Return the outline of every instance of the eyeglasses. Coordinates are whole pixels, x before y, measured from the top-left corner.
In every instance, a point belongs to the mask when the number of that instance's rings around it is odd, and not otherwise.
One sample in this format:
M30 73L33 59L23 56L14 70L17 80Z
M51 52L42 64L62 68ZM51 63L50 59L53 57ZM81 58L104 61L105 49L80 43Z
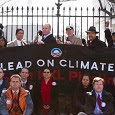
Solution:
M49 72L42 72L45 73L51 73Z

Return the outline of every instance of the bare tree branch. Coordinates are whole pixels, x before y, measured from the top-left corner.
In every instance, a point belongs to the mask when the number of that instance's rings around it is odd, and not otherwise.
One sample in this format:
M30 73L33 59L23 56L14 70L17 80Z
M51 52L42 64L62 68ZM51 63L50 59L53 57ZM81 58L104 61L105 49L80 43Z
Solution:
M4 4L5 4L13 0L6 0L5 2L0 5L1 8Z
M110 12L104 8L103 8L101 0L98 0L100 4L101 10L106 13L110 16L112 17L110 18L115 18L115 13L114 15ZM110 1L112 0L107 0ZM109 5L110 5L110 4L109 3ZM114 0L114 1L115 1L115 0Z
M115 0L107 0L110 1L111 3L115 3Z

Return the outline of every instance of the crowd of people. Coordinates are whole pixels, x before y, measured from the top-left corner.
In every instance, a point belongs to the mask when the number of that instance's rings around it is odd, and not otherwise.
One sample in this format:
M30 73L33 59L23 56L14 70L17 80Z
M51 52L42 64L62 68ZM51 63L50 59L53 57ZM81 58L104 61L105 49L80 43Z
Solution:
M22 68L19 74L15 74L11 75L10 79L10 83L5 80L4 79L4 72L2 68L0 68L0 96L1 94L0 103L0 115L53 115L61 115L59 108L58 86L58 82L54 80L51 78L52 72L49 68L45 68L43 71L42 79L37 81L37 83L35 83L29 79L29 69L25 67L23 68ZM71 108L70 113L65 113L68 115L70 114L75 115L115 115L115 76L113 79L113 92L109 93L104 86L104 79L103 79L99 77L95 77L92 82L90 78L90 75L86 74L83 74L80 83L76 84L76 88L73 94L71 94ZM86 46L90 48L104 48L108 46L105 43L99 39L97 35L100 32L97 32L95 27L91 26L86 32L88 36L89 40L86 42L82 40L74 34L74 27L70 25L66 27L66 31L67 37L65 42L64 43L58 39L56 41L55 37L51 33L51 25L49 24L45 24L42 31L38 31L38 33L35 37L32 43L40 45L43 44L67 44L69 45L74 44L72 45ZM12 47L30 45L24 41L23 38L24 34L24 30L22 29L17 29L16 32L16 39L8 43L1 33L0 38L0 46L1 48L6 47ZM105 30L105 37L107 41L109 49L110 48L114 48L115 46L115 31L111 32L109 28L109 22L107 21L105 25L106 29Z
M41 80L37 80L36 84L32 81L29 78L29 69L25 67L23 68L22 68L19 74L13 74L10 78L10 83L6 81L3 79L4 73L2 68L0 68L0 96L1 94L0 103L0 115L61 115L61 112L59 108L59 100L58 96L59 96L58 82L52 79L51 74L52 76L52 70L48 68L44 68L42 77L43 76ZM71 111L70 113L66 113L64 114L71 115L69 114L76 115L115 115L115 93L113 92L112 94L106 91L106 89L104 86L104 79L99 77L95 77L92 83L90 76L87 74L83 74L80 83L76 84L76 88L74 91L71 95L72 96L71 101ZM115 78L114 76L113 80L114 88L113 86L113 91L115 91Z
M109 22L108 20L105 24L105 28L106 28L104 32L105 32L105 37L107 41L107 44L100 40L97 35L100 32L97 32L95 27L93 26L90 27L86 32L88 36L89 40L87 42L85 39L81 39L74 34L74 27L70 25L66 27L66 31L67 37L66 37L64 42L63 42L59 39L58 38L56 39L53 35L52 33L51 35L51 25L49 24L44 24L42 31L40 29L37 33L37 34L31 43L35 43L39 45L42 44L66 44L70 45L70 44L83 46L87 46L91 48L102 48L106 47L113 48L115 47L115 31L111 32L109 28ZM23 38L24 34L24 30L22 29L17 29L16 32L16 38L12 41L7 43L6 39L3 37L1 31L0 34L0 46L3 47L7 47L22 46L29 45L29 44L25 42ZM2 27L1 27L2 29L4 28Z

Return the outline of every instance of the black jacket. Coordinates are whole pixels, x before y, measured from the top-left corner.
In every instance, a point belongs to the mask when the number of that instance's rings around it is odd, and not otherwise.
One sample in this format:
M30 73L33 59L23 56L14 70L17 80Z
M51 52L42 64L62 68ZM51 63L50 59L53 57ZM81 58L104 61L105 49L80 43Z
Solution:
M22 87L25 89L29 91L31 95L32 100L35 106L36 101L35 103L36 100L35 99L35 86L33 82L31 80L27 79L27 81L25 85L25 87Z
M7 90L8 86L9 88L9 83L7 81L3 80L3 82L1 86L0 87L0 98L1 96L2 90Z
M89 39L88 41L88 47L91 48L105 48L106 46L106 45L103 41L99 40L97 36L96 37L92 42L92 44L91 44Z
M42 41L46 44L56 44L56 40L51 33L49 36L47 36L44 40L43 38L42 36Z
M112 82L111 85L106 85L105 87L106 91L110 92L114 98L115 100L115 86L113 84L112 86Z
M74 107L75 113L84 112L84 108L85 100L86 92L90 92L92 90L92 86L90 85L86 88L85 89L83 85L82 85L82 83L78 85L78 87L75 92L74 97Z
M25 85L25 87L22 87L25 89L29 91L31 96L31 98L33 102L34 106L34 110L32 115L34 115L34 111L35 112L37 107L35 106L37 106L36 102L35 93L35 84L33 83L34 82L29 79L27 79L27 81Z
M30 80L28 79L26 83L24 88L30 92L31 96L31 98L34 98L34 87L35 89L34 83Z
M103 114L101 115L114 115L115 113L115 101L111 94L109 92L103 91L102 94L102 102L104 102L106 104L104 108L103 106ZM85 107L84 105L85 113L89 115L94 115L94 111L96 104L96 94L94 90L91 92L87 93L85 101Z
M115 44L113 44L112 36L110 31L111 30L107 29L105 31L105 37L107 41L109 49L110 48L115 48Z

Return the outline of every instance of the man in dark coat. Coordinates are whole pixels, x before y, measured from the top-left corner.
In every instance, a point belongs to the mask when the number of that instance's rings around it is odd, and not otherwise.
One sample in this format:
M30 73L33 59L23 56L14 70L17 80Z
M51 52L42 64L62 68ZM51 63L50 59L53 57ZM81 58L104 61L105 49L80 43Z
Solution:
M35 101L35 86L33 82L28 78L29 76L29 72L28 68L24 67L25 68L22 68L20 73L21 79L21 85L22 87L30 92L32 100L34 104L34 110L36 105L35 104L36 99Z
M37 100L38 104L38 107L40 115L56 115L58 112L58 95L57 82L51 79L51 72L49 68L45 68L47 69L44 69L43 74L43 79L39 81L38 82L37 96L38 102Z
M4 73L2 68L0 68L0 96L1 98L1 94L3 90L7 90L8 86L9 88L9 83L3 79Z
M115 48L115 31L112 32L112 35L110 30L109 27L109 22L108 20L105 24L105 29L106 27L105 33L105 37L107 41L109 49L110 48Z
M104 88L104 79L103 79L99 77L95 77L93 80L93 88L94 90L90 92L87 92L86 98L85 101L85 105L84 110L85 108L85 113L88 115L114 115L115 113L115 101L113 97L110 93L105 91Z
M100 32L97 32L95 27L93 26L91 26L88 31L85 32L87 33L89 38L88 43L88 47L91 48L105 48L106 46L106 44L97 38L99 37L95 35L99 33Z
M37 42L37 44L56 44L56 40L53 36L50 31L51 31L51 25L49 24L45 24L43 27L42 33L43 31L42 39L40 41L37 34L36 38L35 36L34 42Z

